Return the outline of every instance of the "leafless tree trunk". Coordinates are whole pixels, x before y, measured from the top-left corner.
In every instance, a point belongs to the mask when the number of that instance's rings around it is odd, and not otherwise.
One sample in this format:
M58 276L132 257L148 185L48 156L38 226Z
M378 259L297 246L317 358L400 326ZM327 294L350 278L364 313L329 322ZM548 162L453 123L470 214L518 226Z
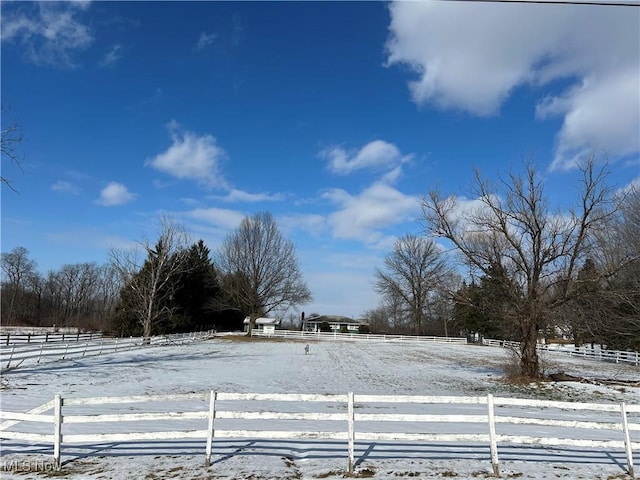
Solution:
M225 274L227 280L222 283L227 297L233 303L232 307L240 308L250 315L249 335L257 318L262 315L266 315L275 310L308 303L312 298L300 271L294 244L283 237L270 213L259 213L243 220L237 230L228 235L218 253L218 265Z
M145 343L149 343L154 324L162 315L168 313L166 309L173 292L172 284L180 273L184 273L187 269L186 254L188 246L189 238L184 228L168 217L161 217L159 221L159 236L155 245L146 239L139 244L145 256L142 260L139 249L125 250L111 249L109 254L112 266L120 273L123 283L132 295L133 302L132 306L143 329Z
M474 207L463 209L455 197L443 198L439 192L433 191L422 201L423 215L426 230L432 235L449 240L471 265L488 277L493 279L509 306L508 318L519 331L520 349L520 369L523 376L535 379L540 377L540 367L536 347L538 334L550 317L550 313L569 299L571 281L589 249L590 234L616 212L611 190L605 185L607 171L596 168L595 159L591 158L580 167L581 175L578 204L568 212L551 211L544 190L544 186L532 164L528 162L523 175L511 173L508 180L502 180L499 188L492 185L477 172L473 189Z

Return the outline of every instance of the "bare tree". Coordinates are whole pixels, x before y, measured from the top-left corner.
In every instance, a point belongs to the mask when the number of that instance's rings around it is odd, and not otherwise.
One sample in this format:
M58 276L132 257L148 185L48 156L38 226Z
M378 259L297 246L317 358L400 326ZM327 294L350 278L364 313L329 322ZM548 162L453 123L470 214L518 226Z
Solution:
M7 294L9 301L7 306L3 305L2 311L3 323L10 324L15 320L16 306L25 293L26 287L26 282L29 276L35 274L36 262L30 259L28 250L22 246L14 248L10 253L1 253L1 265L3 276L3 301Z
M54 275L61 300L61 320L60 325L73 326L80 328L88 328L87 322L95 313L95 302L100 286L100 268L96 263L90 262L63 265Z
M419 334L423 332L424 325L429 316L432 301L439 286L444 284L446 277L451 274L445 259L440 250L433 240L410 235L405 235L396 241L392 252L384 259L384 269L376 268L375 273L376 280L375 285L376 291L388 299L399 299L408 315L412 324L414 333Z
M143 260L138 249L125 250L119 249L111 249L109 253L112 265L120 274L128 294L129 301L127 307L132 309L142 327L145 342L149 343L153 328L157 321L167 314L170 307L170 300L174 292L176 278L188 268L186 257L189 240L188 236L184 228L168 217L160 217L159 222L159 237L154 245L147 239L139 243L144 255Z
M594 159L590 158L580 166L581 177L578 204L567 212L552 212L536 170L531 163L526 163L524 175L511 173L508 180L502 180L499 188L492 185L477 172L472 193L476 199L477 208L462 211L455 197L443 198L438 191L431 192L422 202L423 216L427 232L437 237L448 239L463 255L469 263L492 281L509 308L505 315L517 331L521 345L519 353L520 374L529 378L539 378L541 373L536 347L538 335L550 318L550 314L569 299L571 282L590 247L590 234L610 218L616 210L611 191L605 184L607 173L605 168L596 168Z
M607 344L610 348L627 349L640 349L640 186L634 185L619 193L620 207L617 215L613 217L596 233L594 243L596 247L580 272L582 277L574 288L579 294L569 306L571 325L584 332L591 341Z
M275 221L270 213L258 213L250 217L246 217L237 229L227 236L218 253L218 265L225 274L226 281L221 282L225 293L235 307L243 309L250 316L249 335L254 325L255 319L262 315L266 315L275 310L285 310L290 307L307 303L312 299L311 294L300 272L294 244L283 237Z
M3 126L0 132L0 154L2 160L7 159L22 170L21 165L20 156L17 150L17 145L22 142L23 138L22 130L17 122L14 122L5 127ZM16 191L9 179L3 176L0 176L0 184L4 184L12 190ZM0 115L5 118L7 111L3 105L0 109Z

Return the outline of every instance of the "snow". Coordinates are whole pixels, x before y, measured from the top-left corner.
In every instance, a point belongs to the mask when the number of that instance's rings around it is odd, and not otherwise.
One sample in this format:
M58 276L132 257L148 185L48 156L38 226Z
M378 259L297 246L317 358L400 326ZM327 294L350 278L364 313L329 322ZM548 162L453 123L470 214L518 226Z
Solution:
M504 380L504 366L511 352L500 348L472 345L345 342L306 342L220 337L213 340L188 345L160 347L71 360L4 372L0 397L2 410L24 412L52 400L56 393L68 397L120 396L204 392L344 394L401 395L480 396L490 393L495 396L605 403L640 403L640 386L593 383L554 383L510 384ZM347 473L346 443L337 441L248 440L215 440L212 467L204 468L204 440L186 440L84 445L63 445L64 479L194 479L198 478L233 479L339 479ZM442 478L473 479L489 477L492 471L488 444L437 444L365 441L356 443L356 475L378 479L395 478ZM545 479L549 478L588 479L627 478L624 474L626 462L624 450L607 451L579 447L551 448L499 445L501 472L504 478ZM640 381L640 368L629 365L597 362L545 351L541 361L546 372L560 371L582 378ZM23 441L2 441L1 462L4 479L41 478L29 470L48 469L53 447L31 445ZM385 404L384 409L404 413L413 413L411 406ZM184 411L194 409L192 404L177 405L173 403L155 407ZM126 430L131 425L111 424L108 431ZM442 423L429 425L450 433L450 424ZM632 431L633 441L640 442L640 431ZM635 451L636 470L640 470L640 459ZM304 346L310 343L310 355L305 355ZM80 432L86 425L71 425ZM167 428L159 421L156 429Z

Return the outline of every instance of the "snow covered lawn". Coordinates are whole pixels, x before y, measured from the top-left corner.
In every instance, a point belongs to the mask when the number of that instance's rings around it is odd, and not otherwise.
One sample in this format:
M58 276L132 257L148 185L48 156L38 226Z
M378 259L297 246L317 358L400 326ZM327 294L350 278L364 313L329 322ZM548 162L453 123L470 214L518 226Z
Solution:
M503 367L510 353L504 349L471 345L327 342L310 343L310 355L305 355L303 342L220 337L206 342L180 346L160 347L59 362L4 373L0 398L2 410L24 412L52 400L55 394L71 397L119 396L205 392L341 394L404 395L480 396L491 392L494 396L607 403L640 403L640 386L593 383L553 383L510 385L503 380ZM6 440L2 442L1 463L3 479L45 478L53 475L73 479L189 479L204 478L227 479L289 479L342 478L346 471L346 443L338 441L246 440L216 439L212 467L204 468L204 442L199 440L159 441L62 446L63 472L47 472L53 447ZM434 444L398 442L356 442L356 476L376 478L484 478L491 475L489 447L483 444ZM603 451L578 447L549 448L499 445L501 470L503 478L531 478L602 479L625 478L625 451ZM542 364L549 373L561 371L585 379L640 380L640 369L629 365L600 363L546 351ZM640 470L639 452L635 452L636 471ZM633 441L640 442L640 432L634 431ZM438 426L447 433L446 422Z

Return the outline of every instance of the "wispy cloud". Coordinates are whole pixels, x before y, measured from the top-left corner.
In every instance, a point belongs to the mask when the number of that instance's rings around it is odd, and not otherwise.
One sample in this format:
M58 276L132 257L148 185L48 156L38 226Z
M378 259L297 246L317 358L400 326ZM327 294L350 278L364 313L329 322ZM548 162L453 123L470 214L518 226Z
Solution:
M60 180L62 181L58 181L51 186L51 190L60 193L65 193L74 195L78 195L81 190L78 186L68 181L64 181Z
M286 197L280 193L271 194L267 193L252 193L236 189L231 189L225 196L213 196L213 198L219 199L225 202L232 203L236 202L239 203L249 203L266 202L281 201Z
M156 102L162 98L163 92L161 88L157 87L152 95L151 95L140 102L140 106L151 104Z
M117 182L111 182L101 190L99 199L96 200L96 203L103 206L121 206L129 203L135 200L138 194L131 193L124 184Z
M2 23L0 38L3 42L15 43L20 46L29 61L37 65L46 65L69 68L76 66L74 58L76 53L86 50L93 42L94 38L90 28L84 24L81 18L82 14L88 7L88 2L50 2L28 3L16 2L17 5L3 4Z
M122 58L121 51L121 45L113 45L98 64L102 67L109 67L113 65Z
M543 87L567 78L574 83L561 94L554 93L540 102L537 109L538 118L543 119L553 115L564 117L562 127L557 134L553 169L571 168L585 152L606 151L612 159L628 156L640 151L640 36L636 7L622 8L567 6L558 8L537 4L494 4L482 2L413 2L395 1L388 7L391 15L390 36L387 45L387 65L401 64L409 66L416 76L408 83L412 98L419 105L433 105L441 109L461 111L480 116L498 115L502 105L519 86L528 85Z
M290 233L297 231L303 231L312 235L321 235L327 232L328 224L326 216L319 214L296 214L292 215L278 216L278 224L285 232Z
M193 180L208 188L225 188L227 183L221 172L220 164L226 157L225 151L217 145L216 138L206 133L201 135L188 131L183 131L176 121L172 120L168 126L171 133L172 144L165 152L145 161L145 165L156 169L179 179Z
M324 149L319 153L320 157L328 161L328 169L334 173L341 175L346 175L358 170L367 169L379 170L384 169L392 169L412 159L411 155L403 155L395 145L382 140L375 140L354 151L347 151L343 148L339 146L335 146Z
M185 212L185 216L195 220L203 221L210 225L230 230L238 227L243 219L245 218L245 214L234 210L215 208L199 208Z
M217 33L211 33L201 32L195 47L196 50L201 50L213 44L217 37Z

